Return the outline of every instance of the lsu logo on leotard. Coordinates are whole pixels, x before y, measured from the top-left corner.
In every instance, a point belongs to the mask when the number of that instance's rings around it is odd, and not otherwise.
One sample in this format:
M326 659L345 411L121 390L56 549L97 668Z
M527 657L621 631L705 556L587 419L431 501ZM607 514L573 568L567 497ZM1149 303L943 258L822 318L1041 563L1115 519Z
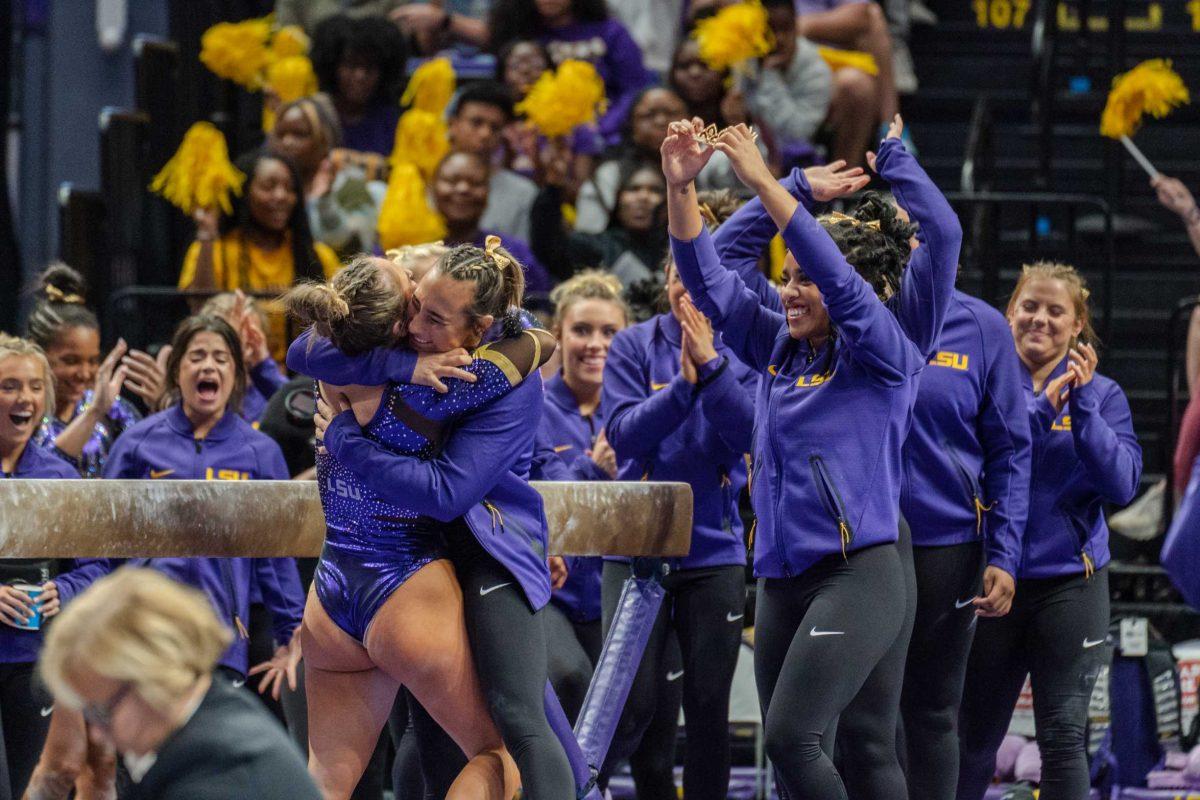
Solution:
M968 369L969 358L967 354L961 354L948 351L938 351L934 357L928 363L932 365L963 371Z
M1071 415L1065 415L1060 419L1052 423L1051 430L1056 431L1071 431Z
M331 477L327 479L327 487L329 491L343 498L359 501L362 499L361 494L358 488L340 479L335 479Z
M211 466L205 470L205 480L224 480L229 481L246 480L250 480L250 476L248 472L226 469L220 469L214 470Z
M821 385L830 380L836 374L836 370L833 371L814 375L803 375L799 377L795 384L796 388L813 388ZM777 376L778 374L776 365L769 365L767 371L773 376Z

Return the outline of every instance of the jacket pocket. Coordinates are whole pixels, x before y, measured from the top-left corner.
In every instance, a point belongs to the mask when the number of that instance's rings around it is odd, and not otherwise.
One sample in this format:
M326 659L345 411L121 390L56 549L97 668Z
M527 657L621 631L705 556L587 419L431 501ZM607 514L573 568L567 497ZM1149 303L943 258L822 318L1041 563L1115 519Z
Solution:
M947 442L943 441L942 446L950 460L968 498L969 504L976 516L977 528L977 535L982 535L982 528L985 513L994 507L994 503L985 503L982 494L982 489L977 478L967 467L955 451Z
M847 548L853 540L854 533L849 523L847 511L841 494L834 482L823 459L818 455L812 455L809 459L814 481L817 487L823 505L826 511L837 525L838 534L843 555L845 558Z

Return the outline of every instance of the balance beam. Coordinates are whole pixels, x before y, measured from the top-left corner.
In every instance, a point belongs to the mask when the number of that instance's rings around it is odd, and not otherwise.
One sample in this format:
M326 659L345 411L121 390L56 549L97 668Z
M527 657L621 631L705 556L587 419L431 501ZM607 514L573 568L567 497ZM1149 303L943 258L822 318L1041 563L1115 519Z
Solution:
M326 531L315 481L33 480L0 480L0 558L263 557L279 556L318 557ZM648 482L532 482L544 498L552 554L680 557L688 554L692 524L692 491L686 483Z

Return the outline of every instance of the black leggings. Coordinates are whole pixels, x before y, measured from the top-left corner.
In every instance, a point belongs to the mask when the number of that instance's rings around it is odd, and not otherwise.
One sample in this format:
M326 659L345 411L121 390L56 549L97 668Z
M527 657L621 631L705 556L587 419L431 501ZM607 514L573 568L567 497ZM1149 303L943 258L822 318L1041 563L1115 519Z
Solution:
M547 638L549 677L553 688L569 721L575 723L589 687L593 672L603 644L600 619L581 623L572 621L563 610L552 602L544 609L543 616Z
M52 699L35 677L36 663L0 663L0 733L3 737L3 747L0 751L0 800L18 800L23 794L39 758L49 728Z
M548 662L543 610L533 611L515 576L482 548L469 528L460 521L446 529L446 539L463 595L467 631L478 676L492 715L504 742L520 771L524 797L530 800L562 800L576 796L575 779L567 756L548 722L544 709Z
M906 746L908 791L913 800L954 800L958 778L958 716L970 649L976 626L975 606L970 601L980 594L982 586L983 546L977 541L943 547L918 547L913 549L917 589L916 620L907 657L901 707Z
M673 571L663 579L666 596L650 637L605 764L604 774L608 776L622 758L632 757L640 744L646 744L652 722L670 710L659 711L660 689L666 681L681 683L687 745L684 767L684 796L690 800L725 799L730 775L729 698L744 621L745 597L745 569L740 565ZM608 561L603 566L602 597L606 630L610 625L622 588L631 571L629 564ZM678 715L663 720L652 735L670 738L660 746L673 748ZM676 633L683 662L679 669L669 670L668 632ZM675 797L672 780L670 797Z
M467 762L466 755L407 690L402 689L397 696L389 722L389 728L396 747L396 756L393 765L393 790L396 800L442 800Z
M909 527L902 517L896 549L900 557L904 580L904 616L900 630L889 649L868 676L861 689L841 715L837 725L837 746L835 764L851 800L905 800L905 775L898 758L897 734L906 658L909 651L917 604L917 582L913 564L913 552ZM923 795L910 795L915 800L925 800Z
M892 647L906 620L906 573L896 544L883 544L857 551L844 558L841 554L826 557L795 578L760 578L756 616L755 675L763 715L767 754L775 766L781 785L781 798L843 800L849 797L833 762L821 745L840 714L847 709ZM897 758L894 746L889 757Z
M979 620L969 660L960 716L960 763L957 800L980 800L995 770L996 753L1007 731L1013 710L1027 674L1031 678L1037 741L1042 760L1041 800L1084 800L1089 794L1090 781L1085 745L1089 701L1099 672L1108 659L1106 640L1110 614L1107 569L1102 569L1087 579L1082 574L1046 579L1019 579L1012 609L1004 618Z

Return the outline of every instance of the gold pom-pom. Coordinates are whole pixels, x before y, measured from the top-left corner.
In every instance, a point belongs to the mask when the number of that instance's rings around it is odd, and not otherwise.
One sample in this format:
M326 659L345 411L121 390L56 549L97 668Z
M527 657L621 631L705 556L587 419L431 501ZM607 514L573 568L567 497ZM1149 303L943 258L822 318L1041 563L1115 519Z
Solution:
M380 245L385 251L407 245L421 244L444 239L446 235L446 226L440 215L429 205L426 194L426 185L415 164L403 162L393 165L386 193L380 211L377 227Z
M774 38L769 27L767 12L758 0L749 0L722 8L718 13L697 23L693 36L697 39L700 58L711 68L721 72L752 58L758 58L769 54L774 46Z
M309 53L310 45L310 39L298 25L288 25L276 30L271 40L271 56L274 61L294 56L305 56Z
M275 110L280 106L316 93L318 89L317 78L311 62L304 54L285 57L273 62L267 69L264 90L274 97L263 104L263 130L268 133L273 129L275 121Z
M429 179L442 159L449 152L449 141L446 123L440 114L413 108L402 114L396 129L392 154L389 160L394 169L396 164L409 163L416 166L425 180Z
M176 153L153 179L150 188L189 215L197 209L219 206L226 215L232 212L230 193L240 195L245 175L230 162L225 138L218 128L207 122L197 122L190 127Z
M879 67L873 55L866 52L819 46L818 53L833 72L842 68L854 68L872 76L877 76L879 72Z
M414 109L441 115L444 111L454 93L456 85L456 76L449 59L443 57L430 60L415 70L401 99L401 105Z
M261 88L265 69L271 59L268 43L271 33L271 17L264 17L233 23L219 23L211 27L202 35L200 61L219 77L233 81L251 91Z
M545 71L533 85L524 99L514 109L526 117L530 124L542 135L552 138L566 135L580 125L594 122L606 105L604 82L591 63L577 60L565 60L556 71Z
M1134 134L1141 125L1143 117L1147 114L1160 119L1168 115L1174 108L1190 102L1189 93L1180 76L1172 70L1171 60L1154 59L1143 62L1130 71L1115 77L1102 116L1100 131L1102 136L1117 139Z

